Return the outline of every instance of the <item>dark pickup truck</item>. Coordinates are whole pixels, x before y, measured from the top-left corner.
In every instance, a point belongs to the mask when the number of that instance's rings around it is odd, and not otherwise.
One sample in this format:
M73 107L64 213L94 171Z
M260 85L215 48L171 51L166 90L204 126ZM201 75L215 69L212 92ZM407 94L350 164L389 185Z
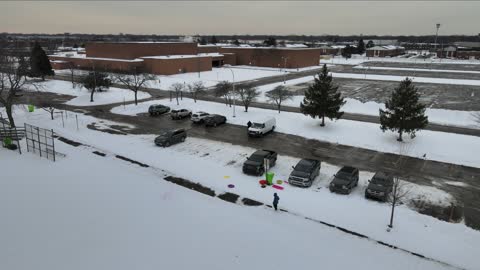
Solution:
M250 157L249 156L243 165L243 173L251 175L258 175L256 176L262 175L265 171L264 163L264 159L268 159L269 161L269 167L274 167L277 159L277 154L275 151L267 150L257 150L257 151L253 153Z
M309 159L301 159L293 169L288 179L288 183L292 185L303 187L311 187L315 179L319 174L321 166L321 162L317 160Z
M344 194L348 194L358 185L359 177L359 170L356 168L348 166L344 166L335 174L334 178L330 184L329 188L331 192L334 192Z

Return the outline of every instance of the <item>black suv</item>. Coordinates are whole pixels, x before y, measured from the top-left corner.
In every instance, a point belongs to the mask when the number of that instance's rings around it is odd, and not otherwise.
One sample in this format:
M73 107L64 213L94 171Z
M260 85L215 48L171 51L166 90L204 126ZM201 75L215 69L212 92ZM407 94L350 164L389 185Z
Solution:
M173 144L181 142L184 142L187 136L186 130L182 129L176 129L178 130L173 130L162 133L162 134L155 138L155 141L154 141L157 146L167 147Z
M329 186L330 191L338 193L347 194L351 193L352 189L358 185L359 177L359 170L356 168L348 166L344 166L335 174L333 179Z
M222 115L214 114L212 114L207 116L203 119L205 124L205 125L211 127L211 126L215 127L218 125L227 123L226 122L226 117Z
M148 111L151 117L152 116L159 115L161 114L168 113L170 111L170 107L159 104L155 104L150 106L149 107Z
M370 181L365 191L365 197L368 198L375 199L383 201L387 201L390 193L392 192L394 181L393 176L394 175L382 172L377 172Z
M267 150L258 150L249 157L248 156L247 161L244 162L242 170L243 170L243 173L253 175L258 175L256 176L262 175L265 171L264 163L264 159L268 159L269 161L269 167L274 167L277 159L277 154L275 151Z
M317 160L309 159L301 159L293 169L288 179L288 183L292 185L304 187L310 187L313 183L315 179L319 174L321 166L321 162Z

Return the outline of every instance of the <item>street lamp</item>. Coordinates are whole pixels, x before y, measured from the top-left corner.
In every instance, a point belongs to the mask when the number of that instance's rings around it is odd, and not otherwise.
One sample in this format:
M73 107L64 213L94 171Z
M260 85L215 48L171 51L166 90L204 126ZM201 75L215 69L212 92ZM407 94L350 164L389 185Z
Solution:
M434 46L435 51L436 53L437 46L437 42L438 32L441 25L442 24L438 23L436 25L436 32Z
M227 64L222 67L224 67L230 70L231 71L233 80L232 81L232 87L233 95L235 95L235 81L234 72L232 68L231 69L231 65ZM236 117L235 110L235 96L233 96L233 117Z
M282 57L282 58L284 61L284 84L286 84L286 65L288 57Z

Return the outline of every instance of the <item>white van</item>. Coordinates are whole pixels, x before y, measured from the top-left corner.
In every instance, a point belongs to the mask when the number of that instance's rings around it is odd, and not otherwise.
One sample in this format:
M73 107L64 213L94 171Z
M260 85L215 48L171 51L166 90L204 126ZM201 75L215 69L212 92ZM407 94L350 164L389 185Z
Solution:
M276 119L273 117L269 117L259 121L252 121L252 125L248 128L248 132L249 136L262 136L271 131L274 131L276 124Z

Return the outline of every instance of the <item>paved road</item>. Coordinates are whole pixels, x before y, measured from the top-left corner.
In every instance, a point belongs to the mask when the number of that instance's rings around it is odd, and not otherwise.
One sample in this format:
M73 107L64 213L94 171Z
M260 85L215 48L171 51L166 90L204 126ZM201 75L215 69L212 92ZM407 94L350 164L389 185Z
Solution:
M29 97L29 103L37 103L43 100L54 100L58 108L81 111L98 118L134 125L136 129L125 129L121 131L136 134L157 134L162 130L174 128L186 128L190 136L225 142L256 148L265 148L277 151L282 155L287 155L302 158L316 158L326 162L340 166L345 165L355 166L362 170L373 171L381 170L395 173L416 183L438 187L452 194L460 204L464 204L465 223L470 226L480 230L480 169L476 168L402 156L349 146L309 139L298 136L275 132L263 138L249 138L246 133L245 127L228 124L217 128L206 128L202 126L192 125L189 120L177 121L172 121L168 116L150 117L145 114L137 116L127 116L110 113L110 109L120 104L116 104L86 107L78 107L59 104L72 97L45 93L39 93ZM122 127L111 127L116 130Z
M479 129L442 125L431 123L426 127L426 130L445 132L465 135L478 136L480 137L480 129ZM342 119L373 123L379 123L379 118L378 116L350 113L345 113ZM165 97L169 95L169 91L151 88L142 88L142 91L148 92L153 98L162 96ZM252 102L250 106L259 108L276 110L276 108L271 104L255 102ZM224 100L221 98L217 98L211 95L206 95L198 97L199 100L218 102L223 104ZM281 79L277 76L274 76L259 80L255 80L255 84L262 84ZM282 106L282 111L284 111L300 113L300 109L297 107ZM56 75L54 79L71 81L68 76L60 75ZM116 84L113 86L120 88L126 88L122 85ZM299 76L299 74L293 74L291 75ZM316 71L308 71L307 73L314 72ZM302 77L304 77L306 73L303 73Z

